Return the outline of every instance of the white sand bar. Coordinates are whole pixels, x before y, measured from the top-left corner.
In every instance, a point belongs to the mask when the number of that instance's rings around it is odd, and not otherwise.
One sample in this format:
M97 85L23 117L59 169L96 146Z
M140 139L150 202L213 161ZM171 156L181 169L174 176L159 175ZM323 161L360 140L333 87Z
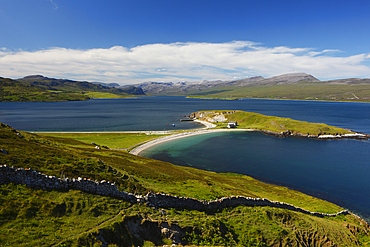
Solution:
M196 135L210 133L218 132L235 131L255 131L251 129L208 129L208 127L205 128L197 131L197 130L190 131L172 135L166 136L149 142L139 146L130 151L130 154L139 155L139 153L146 149L155 145L161 143L177 139Z

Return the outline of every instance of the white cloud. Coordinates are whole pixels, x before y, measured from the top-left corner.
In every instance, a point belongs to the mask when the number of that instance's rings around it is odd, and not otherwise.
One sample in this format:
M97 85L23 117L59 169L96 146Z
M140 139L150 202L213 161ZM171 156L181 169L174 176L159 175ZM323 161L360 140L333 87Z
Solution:
M54 5L54 9L57 10L58 9L58 5L52 0L47 0L49 1Z
M360 54L352 56L331 56L327 54L339 53L337 50L328 50L316 51L312 48L264 47L259 44L247 41L235 41L226 43L191 43L151 44L139 46L129 49L121 46L117 46L106 49L101 48L84 50L62 48L58 47L31 52L27 51L10 51L4 48L0 48L0 76L5 77L17 78L32 74L40 74L51 77L96 81L113 82L124 84L132 84L147 81L195 81L220 79L225 80L248 76L260 75L266 77L288 73L292 71L309 73L321 79L328 79L352 77L370 77L370 67L366 65L370 58L370 54Z

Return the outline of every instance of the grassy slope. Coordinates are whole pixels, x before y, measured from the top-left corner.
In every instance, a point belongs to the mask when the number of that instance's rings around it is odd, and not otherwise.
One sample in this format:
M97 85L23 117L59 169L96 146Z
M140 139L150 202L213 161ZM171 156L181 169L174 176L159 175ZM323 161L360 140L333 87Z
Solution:
M39 87L33 85L20 83L16 81L10 79L0 78L0 101L55 101L78 100L87 100L88 97L79 93L68 92L57 92L49 91Z
M1 78L0 76L0 102L5 101L57 101L80 100L87 100L91 98L118 98L133 97L140 92L132 86L124 89L112 88L105 87L98 84L94 84L86 82L81 82L66 80L50 80L46 79L39 82L35 82L26 80L22 83L11 79ZM34 85L30 82L36 83Z
M167 216L158 211L141 205L132 205L116 199L98 196L76 191L47 191L35 190L19 185L1 185L0 190L1 195L0 222L0 245L22 246L49 245L71 246L82 245L89 246L100 242L93 236L100 234L107 241L118 246L133 246L149 244L130 235L126 222L133 217L150 218L155 221L165 221L187 227L189 243L201 245L214 245L237 244L241 246L263 246L285 244L296 245L345 244L350 246L359 243L369 243L369 228L362 221L351 215L332 218L319 218L279 209L266 207L238 207L211 214L195 211L167 209ZM8 155L0 153L1 164L13 165L17 167L28 167L49 175L75 177L79 176L99 180L105 179L114 182L122 190L144 194L148 191L153 191L193 197L207 200L229 195L240 195L265 198L286 202L313 211L332 213L339 212L341 208L332 204L283 187L265 184L247 176L232 174L219 174L186 167L180 167L167 163L131 155L124 152L106 149L96 150L94 145L83 143L75 140L56 137L42 137L38 135L22 132L20 137L15 130L2 124L0 135L0 147L8 151ZM158 245L168 243L163 239L149 239Z
M264 98L285 99L308 100L342 101L347 101L370 102L370 85L366 84L358 84L338 85L321 82L309 83L301 82L296 84L286 85L258 86L248 86L240 87L230 86L202 91L200 92L188 92L186 96L194 96L204 98L204 97L225 98Z
M112 149L127 149L140 143L152 140L159 137L163 137L163 135L147 135L143 133L39 133L39 135L65 138L69 138L77 140L87 144L95 143L100 146L106 146Z
M142 95L142 91L139 89L132 86L124 88L117 88L109 87L98 84L80 81L76 81L65 79L59 79L49 78L40 76L38 77L28 77L18 80L21 82L28 84L38 85L37 86L46 90L56 90L66 92L71 92L83 94L87 93L98 98L110 96L111 98L115 95L116 98L127 97L134 95Z

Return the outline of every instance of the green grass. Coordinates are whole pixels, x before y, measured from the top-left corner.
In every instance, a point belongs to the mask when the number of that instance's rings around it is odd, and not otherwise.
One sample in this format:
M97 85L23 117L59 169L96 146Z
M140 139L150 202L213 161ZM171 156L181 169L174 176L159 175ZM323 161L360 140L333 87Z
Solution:
M21 83L10 79L0 78L0 102L9 101L23 101L21 102L30 101L61 101L82 100L86 100L90 99L87 96L80 93L72 92L63 92L55 90L46 90L37 86Z
M159 237L152 239L143 237L137 238L132 234L130 224L136 220L148 231L155 231L161 222L180 225L187 234L186 238L190 244L205 245L268 246L282 245L301 246L323 245L352 246L356 243L365 245L370 243L369 227L362 221L352 215L329 218L319 218L291 211L267 207L243 207L229 208L211 214L195 211L167 209L165 214L158 210L138 204L133 205L117 199L90 194L78 191L46 191L30 189L25 186L9 184L0 186L0 246L99 246L103 243L96 236L101 236L112 246L144 246L169 244L168 240ZM96 150L93 145L73 139L40 135L17 131L3 124L0 127L0 147L8 151L7 155L0 153L0 163L16 167L31 168L47 175L64 176L72 178L83 177L95 180L107 180L115 183L120 190L144 195L149 191L167 193L180 196L187 196L207 200L234 195L239 195L263 198L289 203L307 210L328 213L335 213L342 210L339 206L284 187L266 184L247 176L236 174L222 174L200 170L136 156L121 151L106 149Z
M37 133L42 136L47 136L64 138L68 138L80 141L86 144L94 143L100 146L104 146L108 147L112 149L127 149L140 143L152 140L159 137L163 137L163 135L148 135L144 133ZM80 143L75 143L76 145Z
M95 99L102 99L107 98L105 99L114 98L125 98L129 96L127 95L128 96L113 94L114 93L102 92L87 92L84 94L90 98Z
M129 203L117 199L84 193L79 191L71 191L65 192L36 190L30 189L23 185L17 185L9 184L0 187L1 201L0 217L1 223L0 245L17 246L48 246L89 231L94 227L112 219L118 215L120 211L131 206Z
M113 88L105 87L101 85L91 83L59 79L41 78L35 78L21 79L18 81L0 77L0 102L9 101L16 101L20 102L33 101L61 101L84 100L88 100L91 98L113 98L136 97L136 95L143 95L142 90L132 86L121 89L122 88Z
M205 116L201 119L206 120L207 116L208 117L212 118L218 114L222 114L228 119L223 123L218 123L219 128L225 128L228 121L237 121L237 128L245 129L249 129L264 130L271 131L279 133L289 131L292 133L305 134L315 135L330 134L345 134L354 133L349 130L344 129L332 126L322 123L311 123L304 121L300 121L287 118L271 116L267 116L262 114L250 112L240 111L231 111L220 110L216 111L209 111L199 112ZM230 114L229 112L235 112Z

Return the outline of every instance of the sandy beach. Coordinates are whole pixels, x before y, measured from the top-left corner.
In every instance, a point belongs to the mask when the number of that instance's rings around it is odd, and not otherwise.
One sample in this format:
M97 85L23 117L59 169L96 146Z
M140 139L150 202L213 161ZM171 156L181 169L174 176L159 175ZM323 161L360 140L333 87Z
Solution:
M158 144L161 143L177 139L196 135L210 133L218 132L235 131L253 131L255 130L247 129L209 129L209 127L206 127L200 130L190 131L172 135L163 137L149 142L139 146L130 151L130 154L139 155L139 153L148 148ZM202 122L204 121L200 121L198 122ZM211 123L205 122L209 124Z

